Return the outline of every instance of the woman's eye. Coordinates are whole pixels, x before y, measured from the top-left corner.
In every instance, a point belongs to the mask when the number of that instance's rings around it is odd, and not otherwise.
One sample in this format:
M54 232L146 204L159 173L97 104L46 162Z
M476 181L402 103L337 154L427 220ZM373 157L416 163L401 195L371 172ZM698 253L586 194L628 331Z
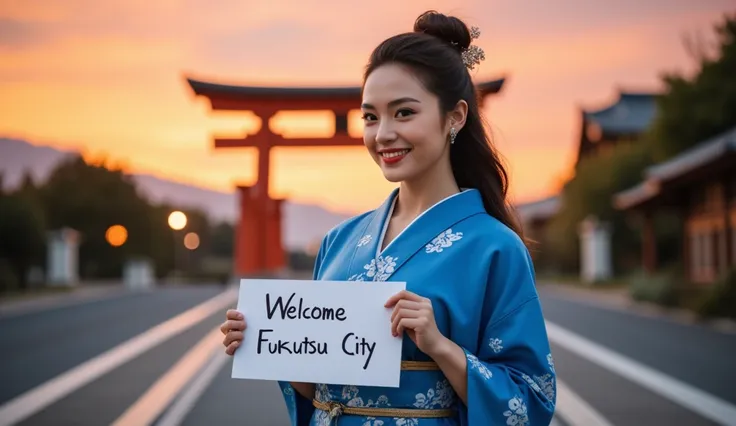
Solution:
M371 121L375 120L375 116L373 114L367 113L365 113L362 115L362 119L365 121Z
M412 110L407 109L404 109L397 111L397 116L402 117L406 117L414 113Z

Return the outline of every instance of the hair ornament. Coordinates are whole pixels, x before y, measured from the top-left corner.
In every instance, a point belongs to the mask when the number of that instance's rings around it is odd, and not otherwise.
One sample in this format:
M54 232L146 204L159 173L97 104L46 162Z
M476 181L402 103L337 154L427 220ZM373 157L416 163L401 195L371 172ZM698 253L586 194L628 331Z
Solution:
M481 61L485 60L485 54L483 49L472 43L467 49L463 49L461 53L462 59L466 67L472 70L476 65L480 64ZM471 40L479 38L481 33L478 27L474 26L470 28L470 32Z

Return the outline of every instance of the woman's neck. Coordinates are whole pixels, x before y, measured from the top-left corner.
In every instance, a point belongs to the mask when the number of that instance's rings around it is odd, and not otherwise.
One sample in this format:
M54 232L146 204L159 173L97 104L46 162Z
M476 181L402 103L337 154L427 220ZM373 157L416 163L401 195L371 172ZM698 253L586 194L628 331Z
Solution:
M395 210L395 215L413 219L440 201L460 191L455 181L454 177L450 168L448 166L448 170L436 170L411 181L403 181L400 186L397 203Z

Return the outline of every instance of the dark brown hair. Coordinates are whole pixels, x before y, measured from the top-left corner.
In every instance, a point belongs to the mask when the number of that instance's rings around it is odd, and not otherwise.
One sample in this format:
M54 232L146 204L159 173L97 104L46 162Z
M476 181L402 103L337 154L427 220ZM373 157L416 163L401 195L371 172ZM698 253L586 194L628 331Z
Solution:
M440 109L443 116L453 110L459 100L464 100L469 106L465 125L458 133L450 152L451 167L458 186L462 188L475 188L481 193L485 209L491 215L513 230L524 240L523 232L507 202L508 175L489 137L479 110L477 92L467 68L463 62L461 52L469 46L472 40L468 27L460 19L433 11L428 11L419 16L415 22L413 32L400 34L389 38L377 46L372 53L364 74L364 82L375 69L385 64L396 63L409 68L415 73L427 90L438 97Z

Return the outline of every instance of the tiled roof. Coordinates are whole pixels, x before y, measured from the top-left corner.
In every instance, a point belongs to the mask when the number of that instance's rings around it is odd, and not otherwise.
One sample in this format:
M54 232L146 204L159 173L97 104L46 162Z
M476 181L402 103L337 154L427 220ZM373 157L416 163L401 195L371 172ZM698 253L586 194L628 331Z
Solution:
M618 208L627 208L647 200L657 195L660 190L661 183L681 176L699 167L703 167L730 152L736 152L736 127L729 130L699 144L666 161L649 167L644 172L645 180L632 188L622 191L615 195L614 201Z
M619 97L616 103L607 107L598 110L588 111L583 111L587 120L597 123L601 128L604 133L639 133L647 129L655 117L656 111L656 95L648 93L632 93L622 92Z

